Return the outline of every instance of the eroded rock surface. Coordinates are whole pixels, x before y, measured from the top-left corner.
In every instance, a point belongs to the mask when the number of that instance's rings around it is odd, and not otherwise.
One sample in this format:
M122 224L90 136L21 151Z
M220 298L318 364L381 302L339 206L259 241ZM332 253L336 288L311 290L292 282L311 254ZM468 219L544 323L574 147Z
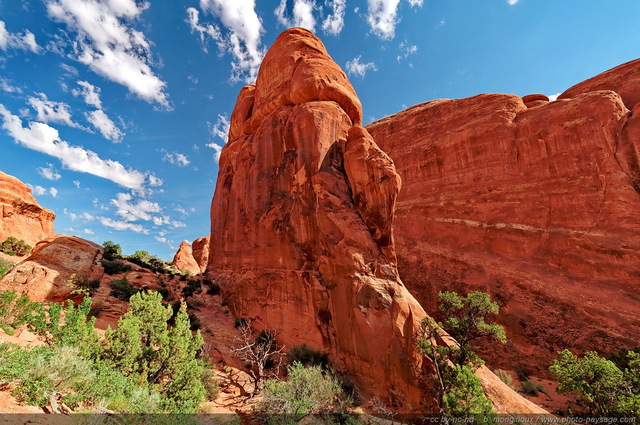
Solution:
M173 261L170 263L182 272L188 272L193 275L200 273L200 267L194 258L189 242L183 241L180 245L178 250L174 256Z
M70 297L71 293L75 288L67 284L72 274L85 274L91 279L102 277L103 269L99 263L102 258L104 251L102 247L92 242L77 237L66 235L55 235L36 244L28 257L14 266L0 282L0 291L11 290L26 294L33 301L61 301Z
M431 400L420 407L420 402L429 397L430 377L423 386L416 377L419 360L414 347L415 331L425 313L398 278L391 222L401 181L392 162L361 125L361 111L358 99L346 76L330 58L321 42L305 29L290 29L280 35L265 57L255 85L242 88L232 117L229 139L221 154L219 175L211 209L211 238L208 270L227 292L230 307L237 316L251 319L259 328L281 330L281 340L288 347L303 344L329 352L335 366L350 373L364 396L375 396L398 407L436 409ZM537 408L506 388L512 404L498 407L514 411L533 412ZM495 376L491 375L484 383L490 386ZM505 395L504 389L495 387L498 393Z
M193 241L191 246L192 252L193 257L200 269L200 272L205 272L207 265L209 256L209 252L210 236L206 236L197 239Z
M485 345L480 353L493 367L512 368L520 365L544 375L557 350L567 348L579 351L594 349L604 352L640 345L640 280L640 206L638 160L640 137L639 108L630 116L625 103L633 105L635 88L625 84L623 97L612 91L589 91L589 87L602 88L598 81L625 83L623 78L609 78L610 73L581 86L565 93L564 100L548 102L541 98L490 94L455 100L438 100L415 106L366 126L376 143L392 157L403 181L394 224L400 274L404 282L428 312L435 312L438 291L453 290L464 293L476 290L488 292L502 306L499 321L507 327L507 346ZM628 75L638 75L639 62L620 67Z
M4 241L7 237L12 236L23 240L28 244L33 246L36 242L54 235L54 224L55 214L51 211L40 206L33 196L30 188L16 178L0 171L0 242Z

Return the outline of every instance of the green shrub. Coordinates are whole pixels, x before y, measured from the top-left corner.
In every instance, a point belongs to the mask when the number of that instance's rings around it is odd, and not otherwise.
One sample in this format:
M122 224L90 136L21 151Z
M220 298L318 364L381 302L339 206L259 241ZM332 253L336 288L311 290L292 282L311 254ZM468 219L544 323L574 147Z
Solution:
M258 407L267 414L276 416L289 415L293 421L297 421L307 414L322 415L345 413L347 408L352 404L350 398L345 395L337 378L331 373L323 370L318 366L304 367L299 361L287 367L288 380L284 381L269 380L264 384L263 398Z
M90 296L100 287L100 279L89 279L89 275L82 273L73 273L70 277L66 283L73 288L72 294L78 294Z
M474 370L470 365L454 365L455 367L444 372L447 376L445 380L448 384L442 398L442 407L446 417L453 418L474 418L476 423L486 423L488 418L493 416L492 404L485 395L479 378L475 375Z
M133 295L138 293L141 290L129 284L126 278L116 279L112 280L109 284L112 290L111 289L110 295L119 299L123 301L128 301Z
M14 263L0 258L0 279L2 279L11 268L12 267Z
M322 369L327 370L329 366L328 355L327 353L309 348L306 344L292 347L287 354L290 364L297 362L305 366L320 366Z
M514 368L514 373L515 371L517 377L520 382L528 381L531 375L531 372L527 367L523 366L517 366L515 367Z
M503 382L512 389L515 389L513 385L513 378L511 374L506 371L501 369L497 369L492 372Z
M104 252L103 256L105 260L110 261L116 260L122 258L121 254L122 254L121 248L119 244L116 244L111 241L105 241L102 245Z
M8 255L17 256L22 256L27 255L30 251L32 247L24 242L24 240L19 240L13 236L9 236L4 242L0 243L0 251L1 251Z
M11 333L12 328L16 328L27 322L37 307L37 303L32 303L26 295L18 295L16 291L5 291L0 293L0 325L7 333Z
M536 383L529 380L526 380L521 382L522 390L523 393L528 396L537 396L538 392L543 392L543 388L541 384Z
M120 259L116 259L112 260L101 260L101 264L106 274L111 275L127 272L131 270L131 266L122 262Z
M186 285L184 289L183 287L182 294L184 298L192 297L194 293L195 293L201 289L201 282L196 280L189 280Z
M219 284L208 279L204 279L202 283L203 283L208 287L207 292L208 295L219 295L221 291Z

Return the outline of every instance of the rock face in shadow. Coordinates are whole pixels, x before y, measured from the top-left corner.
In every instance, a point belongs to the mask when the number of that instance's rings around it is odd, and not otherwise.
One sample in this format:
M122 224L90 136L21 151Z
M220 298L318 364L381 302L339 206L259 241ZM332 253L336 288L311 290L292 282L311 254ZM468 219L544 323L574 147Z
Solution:
M193 275L200 273L200 267L194 258L189 242L184 241L180 244L179 248L170 264L174 266L183 273L188 272Z
M66 235L57 235L37 243L28 257L14 266L0 282L0 291L13 290L27 295L33 301L62 301L70 297L74 288L67 283L72 274L86 274L90 279L99 278L103 275L103 268L99 263L103 256L104 251L102 247L92 242L77 237Z
M631 114L627 107L635 102L639 79L631 87L626 81L627 75L640 75L640 61L623 65L573 88L561 96L565 99L547 103L543 98L488 94L457 100L438 100L415 106L366 126L380 147L392 157L404 183L398 199L394 228L400 273L404 282L429 313L436 310L437 292L449 289L464 293L476 290L488 292L502 305L499 321L507 327L508 343L505 347L485 346L479 353L494 367L510 368L521 365L544 375L557 350L568 348L579 351L595 349L604 352L640 345L640 214L639 178L640 107ZM614 91L589 91L603 87L616 88L621 83L622 97Z
M33 196L30 188L16 178L0 171L0 242L4 241L7 237L12 236L23 240L28 244L33 246L36 242L54 235L54 220L56 216L53 212L40 206Z
M191 246L193 258L199 266L200 272L205 272L207 265L209 256L209 252L210 236L206 236L197 239L193 241Z
M281 341L288 347L304 344L330 353L332 361L338 369L349 373L364 397L375 396L398 407L435 410L430 394L431 378L421 383L418 378L419 359L414 346L415 331L425 314L398 277L392 227L396 199L401 183L392 161L377 145L362 125L360 103L344 72L332 61L321 42L307 30L296 28L281 33L264 59L255 85L241 89L231 120L229 140L222 152L216 190L211 207L211 238L208 271L222 286L234 314L253 321L258 328L281 331ZM510 397L513 411L532 412L536 407L507 389L495 390ZM494 377L491 373L485 384L490 385Z

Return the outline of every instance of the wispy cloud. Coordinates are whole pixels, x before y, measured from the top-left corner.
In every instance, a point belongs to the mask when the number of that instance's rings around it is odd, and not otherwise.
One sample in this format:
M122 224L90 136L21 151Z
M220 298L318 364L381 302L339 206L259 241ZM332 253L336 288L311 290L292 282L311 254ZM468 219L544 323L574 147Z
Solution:
M329 2L331 7L332 11L326 18L323 22L322 27L323 31L327 34L336 35L340 34L344 26L344 19L346 7L346 0L334 0Z
M169 152L163 149L160 151L164 154L162 158L163 162L168 162L172 164L177 166L184 167L190 164L190 162L187 156L183 154L176 152Z
M134 232L139 233L147 234L149 233L148 229L144 228L142 225L124 221L119 221L106 217L99 217L98 219L100 223L104 226L112 228L116 230L130 230Z
M4 50L15 49L32 51L34 53L39 53L40 47L36 42L34 34L27 30L25 30L23 34L14 34L7 31L5 22L0 19L0 49Z
M43 187L38 185L34 186L30 184L27 183L26 185L31 189L33 195L36 196L41 196L48 192L47 191L46 188Z
M368 4L367 21L369 24L373 33L384 39L392 39L395 34L395 28L399 20L397 15L397 11L400 0L368 0Z
M517 4L520 0L507 0L507 2L509 5L513 5Z
M22 89L18 87L13 85L10 81L4 78L0 78L0 90L1 90L7 93L14 93L18 94L22 93Z
M124 134L106 114L103 110L96 110L94 111L86 112L85 115L86 119L107 139L115 143L119 143L123 141Z
M132 190L145 190L147 184L151 184L152 178L150 173L145 173L125 167L119 162L100 158L95 152L76 146L72 146L60 139L58 131L45 123L37 122L30 122L26 128L22 126L22 120L7 110L4 105L0 104L0 117L3 121L2 127L18 142L31 149L58 158L64 166L74 171L83 172L107 179Z
M219 114L216 123L210 125L210 132L214 138L220 138L222 141L221 145L220 143L212 142L205 145L214 150L214 161L219 162L220 157L223 146L227 143L230 124L229 117L225 114Z
M90 0L45 0L49 16L54 20L65 24L78 35L72 44L73 54L76 60L90 67L94 72L128 88L130 92L150 103L155 102L168 109L169 103L165 90L166 83L153 73L151 67L153 63L149 42L143 33L129 26L149 6L149 2L137 2L133 0L112 0L108 1Z
M36 93L37 97L29 97L28 100L29 105L36 111L37 115L36 120L46 123L52 122L66 125L71 127L80 128L80 125L73 121L72 118L69 105L63 102L50 101L44 93Z
M55 187L51 187L49 190L50 195L53 197L57 197L58 191Z
M231 64L232 70L230 78L232 82L246 81L250 83L255 81L260 64L265 53L265 49L261 45L261 36L264 31L262 23L255 10L255 0L200 0L199 4L202 11L216 16L227 30L227 34L223 34L217 26L209 23L200 23L200 17L195 8L187 9L188 19L192 31L198 32L202 41L207 36L213 38L221 52L230 54L233 58Z
M348 74L355 77L364 78L368 70L376 71L377 70L376 66L374 62L362 63L361 60L361 55L354 58L346 63L346 69Z
M287 6L288 0L281 0L278 7L276 8L274 12L280 24L288 28L293 27L302 27L308 29L313 32L315 29L315 19L313 15L314 8L316 7L314 0L293 0L293 5L292 16L291 18L287 12Z
M78 81L77 84L81 87L78 89L73 89L71 93L75 96L83 96L84 100L87 105L93 106L98 109L102 109L102 103L100 99L100 93L101 91L99 87L94 86L86 81Z
M61 175L56 172L54 168L53 164L48 164L48 168L42 167L37 168L38 173L43 177L49 180L55 181L61 178Z
M404 59L405 59L411 55L416 53L418 49L416 45L410 45L407 41L403 41L405 42L400 43L399 48L400 53L397 56L397 61L399 62Z

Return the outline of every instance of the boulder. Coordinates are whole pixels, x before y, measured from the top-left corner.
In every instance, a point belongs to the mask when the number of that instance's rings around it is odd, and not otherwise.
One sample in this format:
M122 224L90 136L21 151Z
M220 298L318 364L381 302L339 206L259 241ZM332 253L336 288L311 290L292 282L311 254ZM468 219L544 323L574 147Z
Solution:
M7 237L12 236L33 246L39 241L54 236L54 224L55 214L51 211L40 206L33 196L30 188L16 178L0 171L0 242L4 241Z
M193 257L200 269L200 272L204 272L206 269L208 261L209 253L210 236L206 236L197 239L193 241L191 246L192 250Z
M33 301L60 301L69 298L74 289L68 282L72 274L85 273L90 279L99 278L103 275L103 269L99 263L102 258L104 251L102 247L94 243L74 236L64 235L55 235L36 244L28 257L14 266L0 282L0 291L13 290L27 295Z
M194 258L191 249L189 242L183 241L175 255L171 264L183 273L188 272L193 275L200 274L200 267Z

